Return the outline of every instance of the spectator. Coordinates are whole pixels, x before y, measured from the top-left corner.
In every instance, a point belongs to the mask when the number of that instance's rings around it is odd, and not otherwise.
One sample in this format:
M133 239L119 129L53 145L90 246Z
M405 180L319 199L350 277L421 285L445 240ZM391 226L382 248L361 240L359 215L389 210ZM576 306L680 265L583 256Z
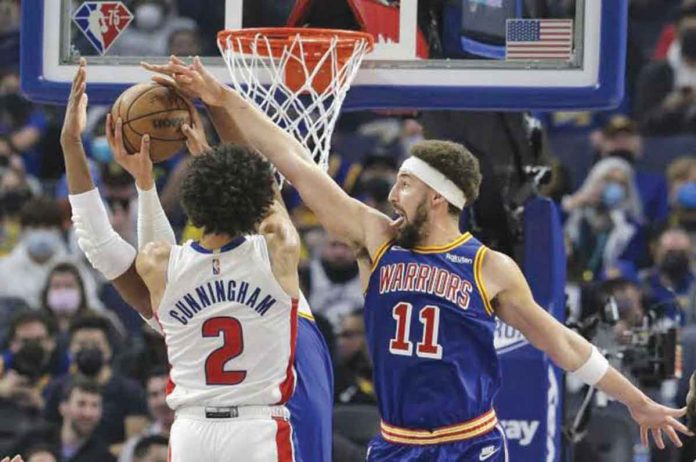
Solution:
M162 366L151 371L146 387L149 412L152 419L151 425L140 435L135 436L131 438L126 442L119 458L119 462L134 462L134 454L137 461L137 449L145 439L154 436L162 438L168 438L170 434L172 424L175 416L174 411L170 409L166 402L166 388L169 381L168 370Z
M19 5L19 1L15 0L0 0L0 69L5 69L10 67L19 65L19 44L20 40L19 35L20 16Z
M677 32L681 21L691 17L696 17L696 0L683 0L682 4L679 9L679 17L677 22L665 25L660 34L659 38L652 55L652 60L665 60L670 49L677 37Z
M152 435L146 437L139 441L134 450L134 462L169 462L168 451L168 438L160 435Z
M199 35L196 29L187 29L172 30L168 40L168 53L180 57L191 57L200 55L202 51L201 40Z
M313 258L304 274L305 286L309 288L307 296L312 310L325 316L331 323L335 329L339 329L341 316L350 313L357 307L361 307L363 303L362 285L358 273L358 266L352 249L346 244L330 236L325 238L318 257Z
M23 165L20 169L21 160L16 155L11 158L0 156L0 164L5 160L8 164L0 169L0 258L12 250L19 240L21 227L20 224L20 212L23 206L33 195L32 190L23 171Z
M70 328L69 350L74 366L72 374L54 381L47 386L45 416L50 422L60 422L59 403L61 390L72 377L85 377L95 380L103 389L103 417L94 432L109 444L121 443L134 434L139 434L147 424L147 409L143 390L136 382L114 373L111 364L113 356L113 348L110 339L113 333L111 324L105 319L98 317L85 317L75 319Z
M637 266L644 258L646 251L642 238L642 230L643 216L642 207L633 178L633 168L624 160L612 157L600 161L593 167L581 188L572 196L564 198L563 207L570 215L565 226L565 231L570 241L569 258L571 277L592 282L605 268L615 266L617 261L626 260Z
M678 40L671 45L666 61L653 63L645 68L642 72L639 80L636 113L640 115L641 129L646 133L658 135L670 135L696 132L696 17L689 17L680 22L678 33Z
M692 241L696 242L696 157L692 156L684 156L673 161L667 168L667 175L669 187L669 202L671 211L669 219L669 225L683 228L691 235Z
M14 154L22 155L28 172L36 177L41 174L40 153L35 149L37 145L47 128L47 118L41 109L36 107L22 96L20 90L18 73L13 72L0 74L0 157L7 157Z
M55 327L48 318L37 312L28 311L20 314L11 320L9 331L9 340L7 349L3 351L0 360L0 453L8 453L17 436L42 422L41 415L44 403L42 389L52 376L58 376L67 372L68 360L66 354L56 348Z
M166 56L168 51L169 37L173 31L185 29L195 30L196 26L195 21L188 18L178 17L175 1L171 0L134 0L131 6L134 13L134 23L125 30L109 51L110 55L123 56Z
M600 158L616 157L624 159L634 167L634 178L643 206L643 212L647 222L656 222L666 219L668 212L668 198L666 182L663 175L644 171L636 168L636 164L643 155L643 141L634 121L622 115L617 115L610 118L595 140L596 145Z
M653 249L655 265L644 275L643 283L650 302L650 308L659 315L678 325L696 323L696 308L693 295L696 288L696 276L693 270L693 244L688 234L683 229L667 229L659 235Z
M605 281L601 284L599 289L605 301L609 297L613 297L617 307L619 316L618 322L613 326L614 340L619 344L626 344L630 342L631 338L629 330L641 326L646 313L643 303L643 295L639 285L626 279L619 278Z
M136 342L132 342L132 346L125 351L118 359L116 368L121 374L134 380L141 384L145 385L153 369L157 369L168 366L166 346L163 336L148 326L143 326L142 331L141 341Z
M77 267L70 263L60 263L50 270L45 286L41 293L41 307L44 312L57 323L60 340L67 341L67 334L71 323L74 318L86 315L91 312L87 304L84 283Z
M24 205L20 214L21 236L20 241L8 256L0 259L0 274L3 278L3 284L0 284L0 296L12 296L24 299L32 308L40 307L40 295L49 272L59 262L74 261L78 266L85 282L89 306L99 310L103 307L97 296L96 283L92 275L69 254L62 234L63 220L62 211L54 200L44 197L40 197L31 200Z
M372 374L372 367L369 357L366 340L362 309L356 310L342 318L341 325L338 335L337 363L335 377L335 402L345 404L376 404L376 398L373 387Z
M28 432L19 439L16 452L25 453L38 444L48 445L59 448L61 462L116 462L114 456L110 453L107 443L100 438L96 430L103 416L103 402L102 391L97 383L83 377L75 377L67 381L60 396L59 412L62 417L62 424L58 426L54 425L45 425Z
M353 195L372 207L376 208L389 216L393 215L393 209L388 199L389 193L396 180L398 169L396 156L382 148L378 147L363 160L363 169L356 183Z

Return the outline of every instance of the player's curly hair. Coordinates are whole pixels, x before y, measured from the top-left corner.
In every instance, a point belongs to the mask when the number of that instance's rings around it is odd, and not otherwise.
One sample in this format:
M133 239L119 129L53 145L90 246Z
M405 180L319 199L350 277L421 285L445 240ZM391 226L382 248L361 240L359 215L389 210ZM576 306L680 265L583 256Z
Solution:
M462 145L454 142L438 140L425 140L414 144L411 149L411 154L425 162L440 172L462 190L466 198L465 207L470 205L477 199L482 177L480 171L478 159L466 148ZM462 211L450 204L448 209L450 214L458 214Z
M181 203L194 226L202 228L205 233L216 233L234 236L256 233L259 224L267 214L274 199L273 183L274 179L270 163L261 156L247 147L231 144L223 144L196 158L192 161L181 188Z

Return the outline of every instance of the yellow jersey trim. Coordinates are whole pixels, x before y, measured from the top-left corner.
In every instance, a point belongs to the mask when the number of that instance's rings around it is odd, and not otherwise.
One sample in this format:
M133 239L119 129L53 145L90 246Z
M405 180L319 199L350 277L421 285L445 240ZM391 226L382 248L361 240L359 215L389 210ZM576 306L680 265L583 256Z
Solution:
M463 244L469 240L472 236L468 231L460 236L450 243L446 244L442 246L418 246L411 249L415 252L423 254L438 253L445 252L451 250L456 247Z
M434 444L443 443L468 439L487 433L494 429L498 422L494 409L474 419L463 423L448 426L433 430L411 430L392 426L382 421L380 425L382 436L386 441L396 443L417 445Z
M381 259L393 242L392 240L388 240L379 246L375 254L371 267L370 273L373 273L379 263Z
M298 316L302 317L309 320L313 322L315 321L315 319L312 314L307 314L302 312L298 312Z
M488 248L482 245L477 252L475 257L474 264L474 277L481 296L483 300L485 309L488 314L492 316L494 315L494 311L489 299L483 280L481 271L484 258Z

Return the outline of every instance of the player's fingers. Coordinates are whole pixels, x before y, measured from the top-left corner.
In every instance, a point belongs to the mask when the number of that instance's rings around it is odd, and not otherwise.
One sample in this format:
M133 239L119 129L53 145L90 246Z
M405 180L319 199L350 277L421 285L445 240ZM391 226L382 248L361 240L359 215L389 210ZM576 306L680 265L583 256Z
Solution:
M114 139L115 143L116 151L121 151L121 152L125 151L123 140L123 136L122 131L123 123L121 117L119 117L116 122L114 133Z
M684 408L678 409L666 408L668 414L674 417L681 417L685 415L687 411L687 407L682 407Z
M151 80L161 85L163 85L172 88L177 89L178 87L177 83L171 79L166 77L156 75L151 77Z
M646 427L641 425L640 430L640 437L642 445L646 448L648 448L649 444L648 443L648 431Z
M170 62L175 64L184 65L185 65L185 62L176 56L174 55L170 55Z
M106 117L105 128L105 132L107 139L109 145L113 148L114 144L113 123L111 113L109 112Z
M173 75L174 71L171 69L170 65L158 65L152 64L145 62L141 62L140 65L145 69L152 72L159 73L167 75Z
M665 445L663 439L662 432L660 428L652 428L651 431L653 438L653 439L656 443L658 448L660 449L664 449Z
M190 84L193 82L193 78L191 76L182 74L175 74L174 77L177 82L177 83L186 84L184 85Z
M149 157L150 153L150 137L147 133L141 137L141 144L140 148L139 155Z
M680 439L677 434L672 427L668 426L667 425L664 429L664 430L671 441L678 447L682 447L682 443Z
M693 436L693 432L690 431L687 426L670 416L669 415L666 419L673 428L682 433L691 436Z

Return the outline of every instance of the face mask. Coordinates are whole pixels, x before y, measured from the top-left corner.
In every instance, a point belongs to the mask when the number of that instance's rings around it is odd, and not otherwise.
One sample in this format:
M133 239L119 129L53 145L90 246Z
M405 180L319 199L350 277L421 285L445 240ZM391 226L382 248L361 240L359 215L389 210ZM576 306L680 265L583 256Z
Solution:
M665 254L660 265L660 271L672 281L675 282L680 282L685 275L689 272L690 265L689 256L687 252L675 250L668 250Z
M40 342L36 341L31 341L25 343L18 352L14 354L12 359L13 369L20 375L27 377L33 381L43 374L48 357Z
M97 375L101 369L104 363L104 359L102 351L98 348L83 348L76 353L75 360L78 370L84 375L93 377Z
M61 244L61 238L57 231L42 229L32 229L25 232L24 238L23 240L26 246L28 253L35 259L41 261L45 261L51 258L59 248Z
M80 290L73 288L61 288L59 289L50 289L47 295L47 303L50 309L57 314L72 314L76 312L80 304Z
M164 14L161 7L152 3L146 3L139 6L135 9L135 20L138 28L147 31L151 31L159 27L163 19Z
M27 190L8 190L0 196L0 208L4 214L10 215L14 215L18 214L25 202L31 197L31 193Z
M620 158L626 161L631 164L634 164L636 156L634 152L626 149L616 149L616 150L609 152L607 156L612 157Z
M685 209L696 209L696 182L692 181L683 185L678 189L677 194L677 202L679 206Z
M623 202L626 197L626 193L624 188L621 184L614 182L608 182L604 187L602 191L602 203L609 209L613 209Z
M96 161L102 164L108 164L112 161L113 157L106 137L100 136L93 139L91 143L91 150L92 158Z

